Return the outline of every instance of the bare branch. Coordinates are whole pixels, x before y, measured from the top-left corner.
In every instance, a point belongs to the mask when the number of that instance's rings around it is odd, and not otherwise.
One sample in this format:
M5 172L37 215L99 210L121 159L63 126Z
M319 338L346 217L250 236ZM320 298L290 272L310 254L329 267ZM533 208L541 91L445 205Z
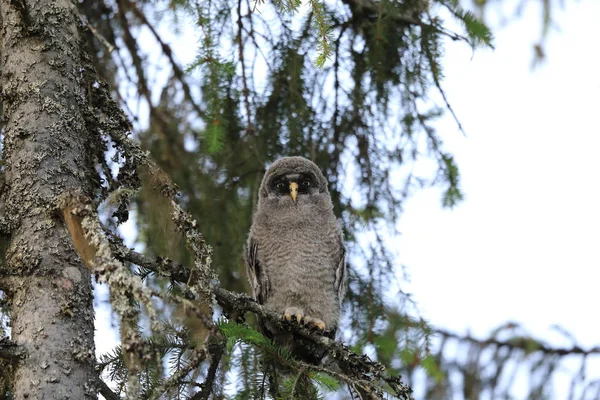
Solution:
M195 101L185 77L184 71L180 68L178 63L175 60L170 46L165 43L154 27L148 20L143 12L136 6L135 2L129 2L128 5L135 15L143 24L147 26L157 42L159 43L163 52L169 60L172 66L174 74L181 84L185 97L191 104L198 115L203 118L206 117L205 113Z
M98 378L98 383L99 393L107 400L120 400L120 396L113 392L110 388L102 379Z
M491 345L501 348L504 347L513 350L519 350L527 353L540 352L546 355L552 355L561 357L565 356L576 355L586 356L594 354L600 354L600 345L589 349L584 349L578 346L573 346L569 348L559 347L551 347L546 345L531 337L523 336L516 337L508 340L500 340L493 337L486 339L479 339L475 338L470 335L461 335L442 329L433 329L433 332L446 338L451 338L459 341L471 343L481 348L487 347Z

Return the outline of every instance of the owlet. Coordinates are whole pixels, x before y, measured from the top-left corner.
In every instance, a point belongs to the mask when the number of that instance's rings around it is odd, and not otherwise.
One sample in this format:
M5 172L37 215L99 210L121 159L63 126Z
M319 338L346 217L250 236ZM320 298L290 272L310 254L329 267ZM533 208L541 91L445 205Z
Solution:
M291 320L316 327L326 335L334 337L340 316L340 310L345 291L345 254L341 231L333 211L333 206L324 175L314 163L302 157L285 157L273 163L264 176L259 191L259 199L245 250L245 258L249 283L254 297L259 303ZM260 328L264 334L289 347L299 357L311 362L318 362L323 355L308 354L302 339L286 332L279 332L266 321L259 321Z

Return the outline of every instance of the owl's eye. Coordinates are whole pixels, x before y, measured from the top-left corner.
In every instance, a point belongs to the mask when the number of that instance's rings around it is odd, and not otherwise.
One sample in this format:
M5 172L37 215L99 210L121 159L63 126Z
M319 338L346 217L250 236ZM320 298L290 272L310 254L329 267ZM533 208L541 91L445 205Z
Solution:
M284 187L284 183L281 181L279 181L278 183L277 181L276 188L280 189Z
M306 187L312 186L311 185L311 181L309 179L305 179L302 181L302 185Z

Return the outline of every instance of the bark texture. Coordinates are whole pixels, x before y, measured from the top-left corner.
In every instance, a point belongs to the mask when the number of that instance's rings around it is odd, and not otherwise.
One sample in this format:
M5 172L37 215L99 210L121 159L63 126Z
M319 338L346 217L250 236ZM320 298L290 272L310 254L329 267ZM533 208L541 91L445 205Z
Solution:
M25 355L16 366L13 383L13 399L82 399L96 396L94 365L94 319L90 275L75 252L70 237L56 210L57 196L66 191L77 191L90 195L95 181L91 149L97 146L86 128L86 86L78 30L79 21L74 4L67 0L0 0L0 16L2 20L2 78L5 124L4 155L6 186L2 194L5 204L4 219L10 230L10 240L0 272L0 287L7 293L11 303L12 341L23 349Z

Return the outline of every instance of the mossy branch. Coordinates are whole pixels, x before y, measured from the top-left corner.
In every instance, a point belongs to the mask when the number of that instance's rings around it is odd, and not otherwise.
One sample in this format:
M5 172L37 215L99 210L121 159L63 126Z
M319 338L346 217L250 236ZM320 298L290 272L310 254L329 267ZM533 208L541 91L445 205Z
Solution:
M345 345L329 338L318 334L313 330L285 320L282 316L264 307L247 295L229 291L219 286L214 279L212 288L216 301L230 318L234 320L243 318L246 312L251 312L260 317L271 322L278 330L287 331L292 331L312 341L317 346L325 349L331 358L337 362L344 373L339 373L323 367L310 366L310 367L337 377L343 381L354 385L363 393L370 393L378 399L377 393L381 394L379 382L384 382L390 387L398 398L409 399L411 390L408 386L401 382L399 377L391 377L386 375L384 366L365 355L356 354ZM189 273L181 266L171 262L165 263L162 258L153 259L113 242L115 253L125 261L131 262L174 280L184 283L189 280Z
M91 272L95 274L97 280L108 284L110 292L112 306L120 319L121 340L124 353L124 361L128 368L128 398L135 398L140 389L140 383L138 375L144 362L153 356L143 340L137 328L138 311L133 302L138 302L144 305L151 320L152 331L156 331L158 321L149 290L143 286L140 278L134 275L117 259L113 256L109 242L105 235L91 200L78 193L67 192L58 197L58 205L77 252Z

